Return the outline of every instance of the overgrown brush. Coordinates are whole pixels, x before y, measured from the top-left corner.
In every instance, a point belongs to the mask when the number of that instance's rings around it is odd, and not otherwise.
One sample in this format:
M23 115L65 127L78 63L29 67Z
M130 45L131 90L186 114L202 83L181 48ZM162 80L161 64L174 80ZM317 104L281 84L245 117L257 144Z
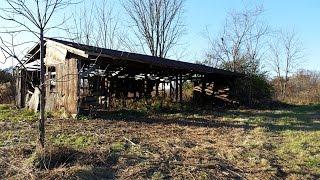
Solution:
M33 122L37 121L38 117L38 114L26 109L19 109L15 107L12 105L0 105L0 121L9 121L16 122L20 121Z
M8 71L2 70L0 68L0 104L8 103L6 104L8 104L13 102L15 98L15 87L14 78L11 73L7 72Z
M289 77L286 88L281 88L281 81L283 81L283 79L275 79L271 82L275 88L275 95L276 99L292 104L315 104L320 103L320 72L303 70L301 70Z

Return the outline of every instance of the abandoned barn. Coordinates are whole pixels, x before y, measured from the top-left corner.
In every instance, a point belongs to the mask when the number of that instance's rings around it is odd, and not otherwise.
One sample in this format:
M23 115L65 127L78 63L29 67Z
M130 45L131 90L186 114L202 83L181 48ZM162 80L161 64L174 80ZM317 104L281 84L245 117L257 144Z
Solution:
M154 97L168 99L175 102L183 103L183 85L187 83L192 83L193 87L194 95L200 97L201 100L211 97L211 99L224 98L228 96L226 92L231 88L234 80L240 76L239 74L203 65L133 53L113 50L96 47L55 39L47 38L45 42L45 57L46 77L45 107L47 111L63 109L70 114L78 114L87 109L94 108L101 110L111 110L117 101L122 103L129 100L150 99ZM23 65L18 65L15 69L15 73L17 78L16 85L17 88L16 101L18 107L29 107L38 108L40 90L36 87L40 84L40 52L39 43L28 52L23 61Z

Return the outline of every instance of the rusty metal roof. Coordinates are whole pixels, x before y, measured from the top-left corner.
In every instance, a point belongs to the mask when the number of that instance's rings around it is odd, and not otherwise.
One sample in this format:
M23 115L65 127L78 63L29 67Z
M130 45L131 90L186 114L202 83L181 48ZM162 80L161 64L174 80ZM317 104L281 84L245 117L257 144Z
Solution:
M168 68L178 70L183 70L192 72L196 73L212 75L215 74L227 76L244 76L241 74L216 68L210 67L205 65L175 60L163 58L156 57L148 55L141 54L114 50L91 46L86 45L67 41L63 40L50 38L45 38L47 39L71 47L84 51L87 53L94 53L106 55L115 59L125 59L129 61L133 61L148 64L153 66L157 66L163 68Z

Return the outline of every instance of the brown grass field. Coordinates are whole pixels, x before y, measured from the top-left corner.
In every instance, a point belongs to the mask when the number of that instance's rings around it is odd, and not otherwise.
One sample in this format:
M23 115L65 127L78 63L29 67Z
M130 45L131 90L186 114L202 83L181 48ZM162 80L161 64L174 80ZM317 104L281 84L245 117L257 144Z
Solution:
M175 112L155 112L149 113L134 111L123 111L107 115L100 119L90 119L83 117L77 120L73 119L65 119L49 118L46 123L46 148L45 152L36 149L37 137L37 115L24 110L19 110L7 105L0 105L0 177L7 179L147 179L228 179L232 178L241 179L320 179L320 105L296 106L271 110L237 110L183 113Z

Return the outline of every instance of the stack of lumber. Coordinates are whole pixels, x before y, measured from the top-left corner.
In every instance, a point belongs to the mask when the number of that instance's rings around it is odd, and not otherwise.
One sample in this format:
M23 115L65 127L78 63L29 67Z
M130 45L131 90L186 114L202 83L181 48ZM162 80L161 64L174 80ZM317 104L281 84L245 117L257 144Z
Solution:
M211 96L219 100L225 101L226 102L231 103L232 101L233 100L229 99L229 93L230 89L228 88L221 89L217 90L213 89L215 88L213 84L206 84L206 86L204 90L206 95L209 96ZM198 92L202 94L202 87L200 86L195 86L194 89L195 92Z

